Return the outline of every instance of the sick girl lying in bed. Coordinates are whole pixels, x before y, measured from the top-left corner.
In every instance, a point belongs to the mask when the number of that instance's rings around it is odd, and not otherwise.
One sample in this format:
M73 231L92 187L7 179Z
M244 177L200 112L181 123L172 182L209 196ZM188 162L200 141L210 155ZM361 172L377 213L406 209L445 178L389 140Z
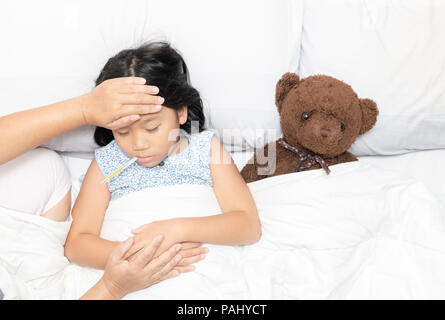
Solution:
M81 265L103 269L110 253L117 243L99 237L109 201L143 189L178 184L200 184L213 188L222 213L209 212L209 216L199 217L176 218L152 222L133 230L135 244L125 257L129 260L134 259L142 248L158 234L164 234L164 240L156 255L160 254L175 243L194 242L227 245L245 245L255 243L261 237L261 227L256 207L250 192L229 154L210 130L204 130L204 118L202 102L198 91L190 85L187 67L182 57L168 43L153 42L132 50L124 50L108 60L96 81L96 86L108 79L129 76L144 77L148 84L157 86L165 99L161 111L154 114L142 115L128 127L113 130L97 127L94 140L102 147L95 151L95 156L87 172L72 212L72 224L65 244L65 255L71 261ZM135 156L138 160L104 184L100 183L123 164Z

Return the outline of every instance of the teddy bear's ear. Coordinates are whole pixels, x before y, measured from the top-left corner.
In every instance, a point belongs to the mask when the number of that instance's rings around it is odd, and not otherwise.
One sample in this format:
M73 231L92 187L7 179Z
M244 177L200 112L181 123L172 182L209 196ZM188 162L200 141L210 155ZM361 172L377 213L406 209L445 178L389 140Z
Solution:
M362 113L362 123L361 128L359 133L360 135L365 133L371 129L376 123L378 114L379 112L376 104L373 100L369 99L359 99L359 102Z
M285 97L290 90L298 84L300 80L298 75L297 74L288 72L284 74L278 82L276 86L275 102L279 112L281 111L281 105Z

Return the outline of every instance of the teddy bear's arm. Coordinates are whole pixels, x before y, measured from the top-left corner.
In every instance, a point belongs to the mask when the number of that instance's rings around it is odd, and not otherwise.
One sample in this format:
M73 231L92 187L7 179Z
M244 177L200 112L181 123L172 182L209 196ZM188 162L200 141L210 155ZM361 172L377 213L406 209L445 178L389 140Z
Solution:
M258 173L257 167L255 163L249 163L253 160L251 158L248 163L244 166L240 173L241 173L241 175L247 184L248 183L253 182L259 180L263 178L264 177L259 176ZM253 159L254 161L256 160L254 159Z

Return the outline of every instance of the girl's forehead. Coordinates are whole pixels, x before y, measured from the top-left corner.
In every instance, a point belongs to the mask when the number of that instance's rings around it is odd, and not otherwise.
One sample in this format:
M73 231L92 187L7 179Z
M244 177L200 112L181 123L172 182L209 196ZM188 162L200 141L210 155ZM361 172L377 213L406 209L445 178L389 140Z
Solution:
M169 116L169 110L165 110L169 108L166 108L164 107L159 111L155 113L143 114L139 115L141 116L140 119L135 122L134 123L134 124L138 123L144 124L148 123L153 122L156 120L162 120Z
M167 107L163 107L161 110L155 113L143 114L139 120L137 122L145 123L156 120L160 120L167 119L175 115L176 110Z

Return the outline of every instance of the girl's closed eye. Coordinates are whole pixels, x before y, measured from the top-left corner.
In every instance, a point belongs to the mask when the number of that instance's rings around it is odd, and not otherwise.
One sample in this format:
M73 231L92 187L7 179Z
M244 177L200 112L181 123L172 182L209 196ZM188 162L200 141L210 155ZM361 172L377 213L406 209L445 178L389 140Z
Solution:
M124 136L128 134L130 132L122 132L116 131L117 134L121 136Z
M158 130L159 126L157 126L153 128L147 128L146 130L149 132L154 132Z

